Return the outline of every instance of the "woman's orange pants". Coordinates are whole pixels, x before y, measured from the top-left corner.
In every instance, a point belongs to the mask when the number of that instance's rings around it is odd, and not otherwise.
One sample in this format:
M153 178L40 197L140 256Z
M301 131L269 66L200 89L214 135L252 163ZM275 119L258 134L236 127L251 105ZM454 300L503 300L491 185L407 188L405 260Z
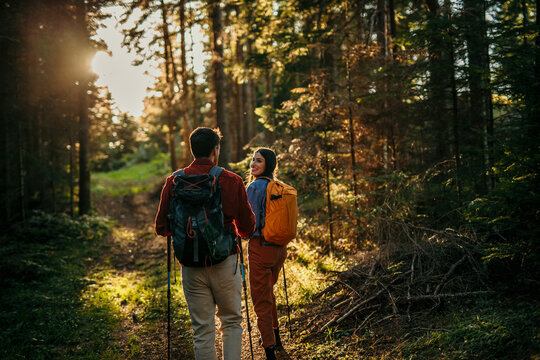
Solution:
M275 298L273 291L273 286L277 282L279 275L287 254L286 246L278 246L264 245L260 237L254 237L249 242L248 250L249 260L249 277L251 296L255 312L257 316L257 324L262 340L263 347L268 347L276 344L274 333L274 329L279 328Z

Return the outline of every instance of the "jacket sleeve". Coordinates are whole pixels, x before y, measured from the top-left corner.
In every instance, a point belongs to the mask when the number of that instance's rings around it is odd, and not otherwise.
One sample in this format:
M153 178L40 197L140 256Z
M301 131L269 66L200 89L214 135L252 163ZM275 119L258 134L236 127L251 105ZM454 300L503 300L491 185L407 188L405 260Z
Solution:
M170 208L170 199L172 187L172 176L169 176L166 180L161 192L160 202L158 210L156 215L155 222L155 230L156 234L163 236L169 236L170 234L169 223L168 216Z
M242 237L248 237L254 232L255 228L255 217L251 207L248 201L246 190L244 186L240 177L238 177L239 181L237 184L237 197L238 201L237 204L237 215L234 220L234 223L237 230L238 235Z

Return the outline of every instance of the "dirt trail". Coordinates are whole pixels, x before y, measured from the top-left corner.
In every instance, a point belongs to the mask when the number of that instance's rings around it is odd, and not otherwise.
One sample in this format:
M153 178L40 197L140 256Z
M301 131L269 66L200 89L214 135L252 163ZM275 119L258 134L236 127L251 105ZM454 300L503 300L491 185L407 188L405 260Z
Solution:
M97 214L109 216L119 223L119 231L135 234L132 241L126 243L111 239L105 251L102 255L102 259L107 259L114 268L120 273L142 270L142 267L151 263L166 262L166 239L155 235L153 227L155 214L159 200L159 188L151 192L114 198L102 198L96 201ZM129 335L135 333L140 341L141 353L140 359L166 359L167 349L166 318L158 331L151 332L144 328L144 324L137 321L134 314L133 318L124 319L120 331L115 336L121 344L122 348L128 349ZM252 329L251 334L253 345L254 359L265 359L264 351L258 344L259 335L253 310L250 305L250 316ZM180 342L176 340L181 334L172 329L171 344L173 351L173 358L188 359L191 351L182 348ZM248 331L245 316L245 304L242 300L244 320L243 325L244 330L242 352L242 360L251 360ZM221 356L221 335L219 329L219 320L216 316L217 328L216 332L218 355ZM281 360L290 359L296 359L283 350L277 352L277 358ZM180 267L177 264L177 272L178 286L181 286ZM289 336L285 334L282 339L286 349Z
M111 266L120 274L125 274L133 272L144 272L144 268L149 265L166 261L166 243L164 239L155 235L153 228L156 202L152 193L143 193L134 195L113 198L103 197L95 201L97 211L99 215L104 215L116 220L118 226L114 230L121 235L110 236L101 256L102 261L106 261ZM130 338L135 334L140 343L140 355L133 358L153 360L166 358L167 348L166 320L157 327L158 331L149 331L145 323L137 318L137 312L135 311L131 314L126 314L119 329L113 336L124 353L130 354Z

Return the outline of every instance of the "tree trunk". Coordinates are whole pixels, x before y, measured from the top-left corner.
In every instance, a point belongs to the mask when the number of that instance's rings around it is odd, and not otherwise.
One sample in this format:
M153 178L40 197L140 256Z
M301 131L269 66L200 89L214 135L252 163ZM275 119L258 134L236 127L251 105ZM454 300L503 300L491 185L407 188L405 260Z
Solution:
M23 138L22 133L22 122L20 119L17 123L18 156L19 174L19 200L21 208L21 214L23 222L26 222L27 214L27 199L26 194L25 173L26 171L24 161L24 154L25 154Z
M480 146L482 150L481 162L483 185L483 193L493 188L493 176L491 170L493 165L492 148L492 139L493 123L491 99L489 59L488 51L487 32L485 20L485 5L484 0L464 0L464 16L467 21L466 35L469 65L470 111L471 127L478 130L480 137L477 142Z
M77 19L82 43L84 44L82 54L78 95L79 139L79 215L89 214L91 210L90 191L90 168L89 164L90 150L90 139L89 132L90 124L88 112L88 87L89 77L88 70L90 67L88 63L88 58L89 46L88 42L89 36L86 19L86 4L82 1L77 8Z
M192 82L191 86L192 86L191 92L192 100L192 119L193 123L192 124L193 128L199 127L199 118L198 114L199 110L198 107L197 84L197 75L195 71L195 66L193 54L193 47L194 43L192 30L193 22L190 25L190 46L191 54L190 58L192 71ZM190 8L190 17L192 20L194 16L192 12Z
M184 143L183 158L188 164L190 161L189 136L192 130L189 121L189 91L187 75L186 47L185 34L185 8L186 0L180 0L180 6L179 15L180 19L181 53L181 66L182 88L181 112L182 116L182 138Z
M239 147L239 152L243 158L243 152L242 148L249 140L248 134L251 121L251 100L250 95L249 80L246 80L243 75L242 81L240 85L240 89L242 93L241 97L243 101L242 102L242 109L241 107L242 116L240 120L242 124L241 129L241 143ZM243 44L239 42L238 47L238 53L240 56L238 60L238 65L243 68L243 63L244 59L243 52Z
M435 155L434 162L438 162L442 160L446 157L448 140L446 104L448 96L446 92L448 87L448 79L447 55L445 38L447 31L444 31L439 25L442 20L440 15L441 9L438 0L426 0L428 12L429 39L428 43L429 63L429 105L429 111L432 115L432 123L435 140Z
M71 125L69 131L69 190L70 194L69 201L70 216L74 218L74 160L74 146L73 135ZM72 117L71 113L69 117Z
M243 100L244 98L242 111L243 113L243 120L244 124L243 129L243 138L242 147L248 142L249 142L251 138L249 135L252 131L251 129L253 126L253 119L252 96L252 81L248 79L242 84Z
M11 168L10 164L11 156L7 155L12 153L10 146L10 129L8 125L9 123L7 115L8 110L5 110L6 113L2 114L2 116L4 139L3 144L4 152L2 156L4 163L4 189L2 189L2 194L4 206L4 214L2 214L5 220L0 220L0 224L3 224L9 222L11 218L11 200L9 195L10 193L9 189L11 188Z
M356 232L358 235L358 230L360 226L360 222L358 214L359 208L358 193L357 167L355 145L355 129L353 116L353 112L352 105L353 107L352 90L352 83L350 75L350 64L348 58L346 61L347 91L348 99L348 104L347 108L348 112L349 134L349 150L351 161L352 183L352 187L354 199L354 208L353 212L357 228Z
M234 79L235 91L235 110L236 118L234 122L236 125L232 127L235 128L235 139L236 144L235 155L236 153L235 161L239 161L242 155L242 148L245 141L245 136L246 124L244 120L244 107L245 99L244 94L243 85L239 79ZM242 67L243 58L241 40L238 36L236 42L236 60L237 66Z
M247 87L245 104L246 106L246 128L244 140L244 145L251 141L251 139L255 136L256 128L256 120L254 112L256 107L255 102L255 96L254 79L249 77L246 85ZM248 36L247 40L247 54L249 58L252 54L251 40Z
M324 157L326 174L325 175L326 189L327 205L329 220L329 253L332 254L333 252L334 237L333 234L333 206L331 196L330 170L329 158L328 154L327 133L327 129L324 132L324 149L325 159Z
M211 0L210 5L210 14L213 40L212 38L213 50L212 63L213 77L215 96L216 120L218 126L223 136L221 143L220 160L221 166L228 168L231 161L231 142L229 128L226 111L225 100L225 88L223 56L222 14L220 1Z
M255 83L254 79L250 79L248 83L249 93L250 112L251 116L247 118L251 125L250 128L251 128L250 133L247 140L249 142L256 135L257 131L257 125L258 123L256 115L255 117L256 101L256 94Z
M392 154L391 144L392 142L392 130L393 124L389 112L389 102L388 98L389 80L385 75L381 85L379 86L383 95L381 107L382 148L383 167L387 170L391 168ZM380 55L383 59L385 66L389 65L391 56L390 45L390 33L388 27L389 10L388 7L387 0L378 0L377 5L377 38L380 49Z
M451 36L450 40L450 59L452 67L451 68L451 78L452 100L452 116L454 148L455 169L456 173L456 188L458 197L458 201L461 202L462 195L461 172L461 165L460 142L460 127L458 113L458 101L456 81L455 74L455 63L454 52L453 39Z
M164 43L164 53L166 82L167 82L165 95L166 101L166 111L168 130L168 145L170 156L171 171L175 171L177 167L176 155L175 138L176 123L174 119L173 106L174 84L176 82L172 75L175 73L175 67L172 58L172 50L170 42L170 38L168 29L166 9L163 0L161 0L162 28Z
M539 127L540 121L540 35L537 30L535 38L535 57L534 70L535 80L534 84L532 91L533 91L534 101L532 108L532 119L531 123L535 125L531 129L531 138L537 137L537 131ZM540 16L538 15L540 10L539 0L535 0L536 6L536 28L540 30Z
M266 93L265 100L266 105L270 107L270 118L269 120L273 126L275 126L274 105L273 93L272 72L272 68L270 63L266 69L265 76ZM266 129L264 134L268 136L270 142L274 142L274 133L267 130Z
M355 220L356 229L355 233L356 240L359 244L359 231L360 227L359 206L359 195L357 173L357 169L355 135L356 137L353 110L354 102L352 92L353 86L353 82L351 78L351 66L350 62L351 56L351 45L350 34L348 31L345 35L345 39L347 55L345 60L347 93L348 99L347 108L349 131L349 151L351 162L352 183L351 185L354 198L354 206L352 214ZM346 22L350 22L348 2L346 2Z

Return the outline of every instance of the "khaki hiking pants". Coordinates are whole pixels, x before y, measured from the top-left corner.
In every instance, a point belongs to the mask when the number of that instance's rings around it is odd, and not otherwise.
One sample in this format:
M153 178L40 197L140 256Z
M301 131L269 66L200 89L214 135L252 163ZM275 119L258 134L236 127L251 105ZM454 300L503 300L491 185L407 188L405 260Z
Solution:
M249 277L251 296L255 312L257 316L257 325L262 339L263 347L268 347L276 344L274 332L279 326L275 298L273 291L273 287L276 283L287 254L286 246L273 246L263 241L258 237L254 237L249 242L248 252L249 256Z
M196 360L217 360L215 345L215 317L217 304L217 315L221 322L221 329L223 344L223 354L225 360L240 360L241 356L242 335L241 292L241 276L236 254L230 256L222 262L216 265L208 267L190 267L182 266L182 282L184 294L188 307L194 333L193 337Z

